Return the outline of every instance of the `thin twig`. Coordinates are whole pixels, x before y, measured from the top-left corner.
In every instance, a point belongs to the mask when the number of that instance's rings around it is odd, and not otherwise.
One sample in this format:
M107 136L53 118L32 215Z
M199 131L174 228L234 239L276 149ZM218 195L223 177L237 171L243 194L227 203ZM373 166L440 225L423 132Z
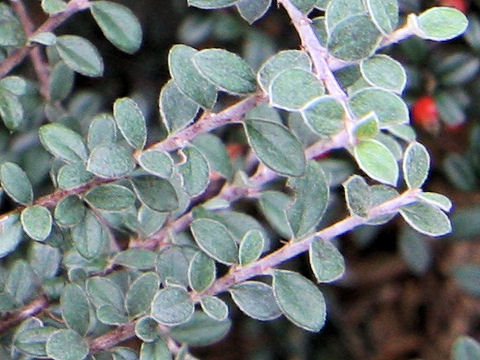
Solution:
M30 303L20 310L11 314L6 318L0 321L0 334L2 334L9 329L19 324L25 320L40 313L48 307L49 303L46 297L42 295L38 298L34 300Z

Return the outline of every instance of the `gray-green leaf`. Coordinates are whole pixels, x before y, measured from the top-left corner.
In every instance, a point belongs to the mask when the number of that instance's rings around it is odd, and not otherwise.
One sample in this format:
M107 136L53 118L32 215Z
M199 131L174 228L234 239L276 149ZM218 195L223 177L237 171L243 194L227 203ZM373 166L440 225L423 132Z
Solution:
M452 360L476 360L480 359L480 344L474 339L470 337L466 336L462 336L457 339L453 345L452 350Z
M168 59L170 72L173 79L179 90L201 106L208 109L212 108L216 101L217 96L215 86L202 76L193 63L193 57L198 51L190 47L183 45L174 45L170 51Z
M326 317L326 307L324 298L321 292L312 282L301 275L295 272L283 270L273 270L273 290L276 301L279 307L285 316L296 325L306 330L314 332L318 332L324 325Z
M152 302L151 309L153 318L163 325L167 325L169 326L182 324L188 321L192 316L194 312L194 305L188 292L183 287L175 286L169 286L157 292Z
M62 124L57 123L53 123L42 126L39 131L39 137L42 144L48 152L49 152L54 156L68 162L73 163L80 161L84 161L87 159L88 155L87 149L80 135Z
M178 206L178 199L174 188L170 182L164 179L148 175L141 175L131 179L131 182L138 197L141 202L152 209L161 212L167 212L176 210Z
M46 349L47 355L55 360L83 360L88 355L89 349L87 344L79 334L72 330L58 330L49 337L46 344Z
M352 216L355 215L363 217L367 217L369 211L372 206L372 201L370 189L368 185L365 180L361 177L357 175L353 175L346 181L343 184L347 206Z
M106 38L121 50L131 54L138 50L142 41L142 31L140 23L133 13L125 6L108 1L96 1L91 4L90 9L93 16Z
M317 282L325 282L327 283L332 282L342 277L345 271L345 262L343 257L336 247L331 242L318 238L311 243L309 250L309 259L312 270L316 278Z
M47 238L50 233L52 226L52 217L49 210L43 206L37 205L25 208L21 213L21 220L24 231L34 240L43 241Z
M120 145L113 143L102 144L95 147L91 153L87 163L87 170L100 177L105 178L117 178L126 175L135 169L135 164L131 151Z
M271 0L237 0L236 6L241 16L250 24L261 18L266 13L269 8L271 4Z
M462 12L452 7L435 7L425 11L418 16L417 21L420 31L417 35L423 38L438 41L445 41L456 37L462 34L466 29L468 25L468 20Z
M260 160L267 166L273 170L281 174L295 176L299 176L304 173L306 162L305 156L301 142L284 126L279 124L263 120L247 119L245 122L245 127L249 143Z
M332 135L337 133L344 128L345 108L338 100L331 96L326 95L316 98L306 105L301 111L301 115L312 129L319 134L324 135Z
M193 197L201 194L208 186L210 173L209 169L209 165L206 159L200 151L194 147L186 147L182 151L186 161L179 166L178 170L183 179L183 187L187 194Z
M202 252L197 252L190 262L188 272L188 278L190 287L197 292L201 292L207 290L211 286L215 279L216 275L216 268L215 263L210 257L206 255Z
M258 320L265 321L272 320L280 316L282 312L275 301L275 298L271 287L264 283L256 281L247 281L231 287L229 291L235 303L244 313L253 318Z
M113 111L115 120L120 131L126 140L133 148L142 150L145 145L147 134L145 119L142 112L136 102L129 98L122 98L115 101Z
M203 296L200 301L202 309L208 316L215 320L219 321L223 321L227 319L228 315L228 307L225 302L214 296Z
M131 190L123 186L116 184L104 184L106 185L101 185L94 188L85 194L85 199L89 204L98 209L106 211L121 211L127 209L135 204L135 196Z
M430 167L430 157L425 147L419 143L414 142L409 145L405 151L403 163L403 171L406 183L409 188L417 188L421 187L427 178Z
M130 286L127 292L125 300L126 308L130 316L137 316L143 312L147 312L154 297L158 290L160 284L160 280L157 274L152 272L147 272L136 279Z
M256 83L255 76L251 68L242 58L235 54L222 49L206 49L195 54L192 59L195 65L202 75L220 89L233 94L244 94L256 91Z
M364 140L354 147L354 156L360 168L369 176L374 179L383 183L395 186L397 182L399 173L398 165L394 156L386 146L375 140Z
M68 327L74 330L82 336L86 335L90 325L90 309L88 299L83 289L79 286L75 284L68 284L64 289L60 300L62 316Z
M94 45L87 40L81 37L73 35L64 35L58 37L55 46L62 60L73 70L86 76L97 77L102 75L104 70L103 60Z
M404 89L406 85L407 79L406 73L402 65L397 61L387 55L382 54L380 55L376 55L361 62L360 65L360 69L363 77L371 86L380 88L398 93L401 93Z
M11 214L7 216L3 216L0 222L0 258L4 257L16 249L23 237L23 229L20 221L18 215L14 214Z
M265 240L262 233L258 230L252 229L245 234L241 241L239 248L239 259L240 265L244 266L257 260L261 255L263 251L265 244Z
M4 190L12 199L21 204L26 205L33 201L33 191L31 183L26 174L17 164L9 162L4 162L0 167L0 182Z
M195 219L191 225L191 230L196 241L200 248L213 258L221 263L229 265L232 264L237 263L237 244L232 236L225 226L220 223L220 222L208 219Z
M431 236L441 236L450 233L452 229L450 221L444 213L436 207L424 202L416 202L416 203L402 207L400 213L406 222L413 228L419 232Z

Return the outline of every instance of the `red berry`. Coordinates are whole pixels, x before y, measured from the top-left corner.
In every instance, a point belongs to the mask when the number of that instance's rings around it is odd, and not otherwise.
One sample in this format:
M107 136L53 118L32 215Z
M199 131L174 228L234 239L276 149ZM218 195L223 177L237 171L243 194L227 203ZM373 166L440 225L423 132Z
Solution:
M439 0L439 5L443 6L452 7L453 7L464 13L466 13L468 12L469 4L467 0Z
M434 100L432 96L424 96L420 98L413 104L412 111L413 122L428 131L432 131L438 128L438 110Z

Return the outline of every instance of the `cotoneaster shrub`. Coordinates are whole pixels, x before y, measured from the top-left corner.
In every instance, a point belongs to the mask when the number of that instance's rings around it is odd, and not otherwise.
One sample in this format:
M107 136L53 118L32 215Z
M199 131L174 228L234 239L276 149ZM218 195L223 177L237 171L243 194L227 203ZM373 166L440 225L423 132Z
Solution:
M237 54L220 48L197 49L179 43L168 51L169 80L159 94L159 116L163 128L152 130L141 101L133 96L115 99L110 113L100 113L87 96L75 93L74 76L101 77L105 70L101 54L88 39L74 34L55 35L61 23L83 11L90 12L106 39L125 53L135 53L142 45L142 25L128 8L115 2L79 0L42 0L41 6L49 18L37 29L21 0L0 4L1 19L0 110L5 155L0 168L0 179L8 210L1 216L0 257L1 359L52 358L56 360L110 359L192 359L188 347L212 344L227 334L231 327L228 302L253 319L265 322L283 316L305 331L320 332L329 313L323 294L315 283L331 283L344 275L345 261L332 240L361 226L385 224L399 213L413 229L430 236L441 236L452 231L447 214L452 205L446 196L421 190L430 169L430 154L416 139L402 95L407 79L403 65L383 52L388 47L412 36L435 41L449 40L464 32L468 22L460 10L438 7L400 19L397 0L279 0L277 10L270 0L189 0L188 5L208 11L235 6L239 16L252 26L269 11L285 11L300 40L296 49L278 51L261 63L252 55L248 62ZM454 359L468 359L468 351L478 351L476 342L464 337L454 346ZM313 278L286 262L307 255ZM17 67L29 56L37 80L29 80L26 75L31 69ZM192 23L183 27L184 35L201 36L201 28ZM351 162L321 157L332 152L350 155ZM140 350L119 345L133 337L141 342ZM46 192L45 178L47 166L52 191ZM240 149L233 155L233 143Z

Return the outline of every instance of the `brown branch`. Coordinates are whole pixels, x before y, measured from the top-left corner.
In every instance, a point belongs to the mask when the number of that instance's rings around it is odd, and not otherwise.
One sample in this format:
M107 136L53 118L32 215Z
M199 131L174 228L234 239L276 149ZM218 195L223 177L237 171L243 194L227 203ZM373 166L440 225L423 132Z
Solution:
M42 311L49 306L49 302L46 296L41 296L30 303L20 310L11 314L6 318L0 321L0 334L15 326L19 324L25 320L42 312Z
M43 32L50 32L59 26L74 14L82 10L87 9L90 5L88 0L71 0L68 4L66 9L62 12L51 16L34 32L30 35L34 36ZM34 47L32 44L28 43L15 51L0 64L0 78L4 77L9 73L19 64L21 63Z

